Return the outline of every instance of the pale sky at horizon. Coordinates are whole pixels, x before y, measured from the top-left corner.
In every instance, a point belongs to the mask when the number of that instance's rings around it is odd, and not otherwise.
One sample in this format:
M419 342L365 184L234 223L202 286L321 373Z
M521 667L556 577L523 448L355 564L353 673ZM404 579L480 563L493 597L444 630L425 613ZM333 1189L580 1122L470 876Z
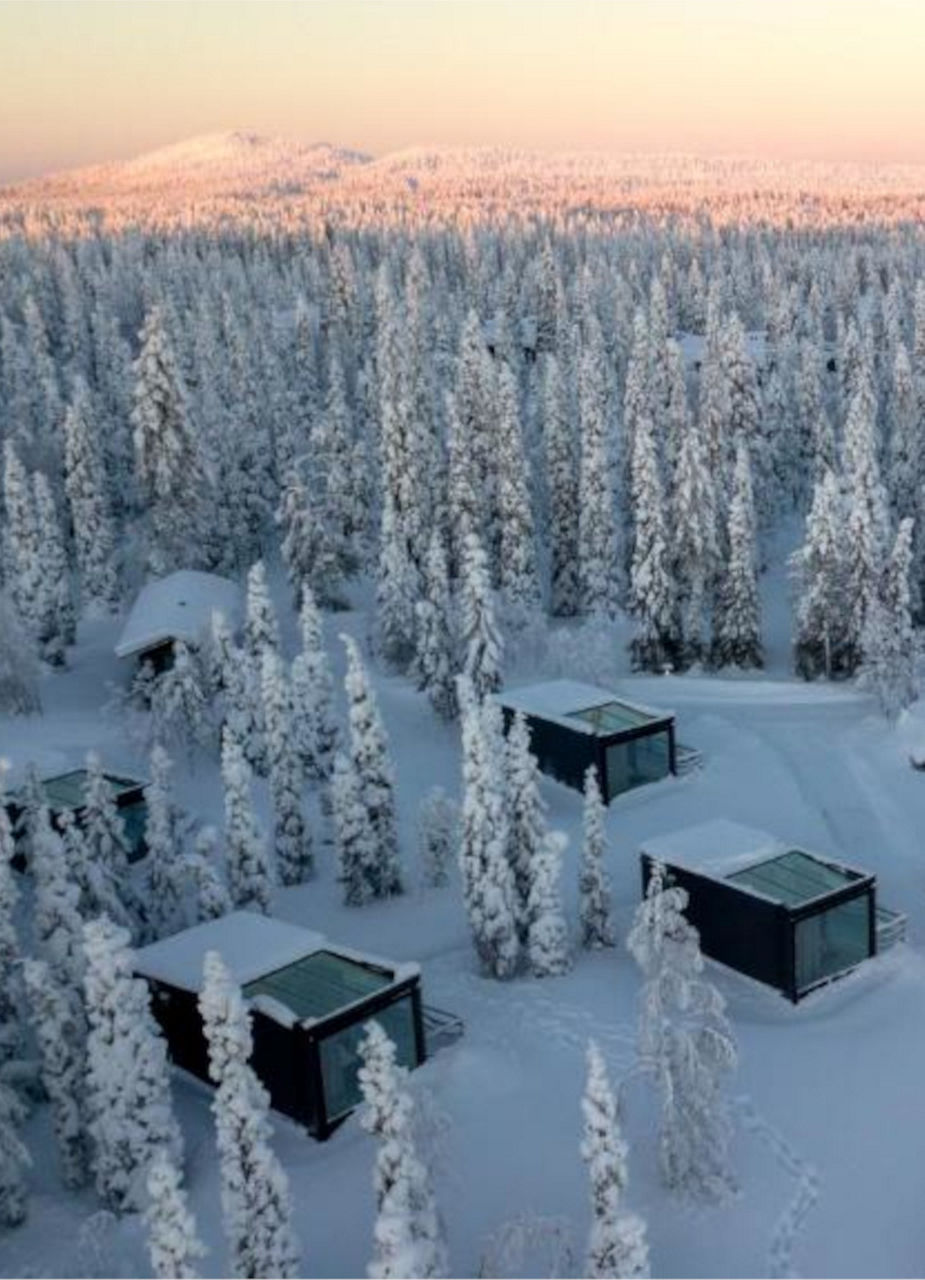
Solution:
M415 144L497 144L556 149L675 150L925 162L925 0L479 0L39 0L0 2L0 180L128 156L199 133L236 128L329 142L379 153Z

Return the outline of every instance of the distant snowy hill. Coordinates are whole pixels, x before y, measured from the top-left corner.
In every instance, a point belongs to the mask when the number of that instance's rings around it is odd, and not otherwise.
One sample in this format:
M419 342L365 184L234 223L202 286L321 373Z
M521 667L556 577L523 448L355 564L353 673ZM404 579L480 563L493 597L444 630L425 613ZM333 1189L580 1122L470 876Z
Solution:
M145 153L127 161L62 171L5 188L4 196L37 201L59 198L106 199L147 193L154 197L174 196L184 198L213 197L224 194L258 194L263 190L278 194L286 190L296 193L315 184L337 179L345 169L368 163L371 158L361 153L323 143L310 144L289 139L236 131L200 135Z

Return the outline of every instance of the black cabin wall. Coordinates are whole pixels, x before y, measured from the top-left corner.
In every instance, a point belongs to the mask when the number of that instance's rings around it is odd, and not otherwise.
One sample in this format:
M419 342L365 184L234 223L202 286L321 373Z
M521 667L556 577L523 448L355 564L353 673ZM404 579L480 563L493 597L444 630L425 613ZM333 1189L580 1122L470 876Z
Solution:
M788 912L783 906L746 893L730 884L701 875L688 869L665 864L671 881L687 891L690 898L685 916L699 932L701 949L704 954L740 972L789 994L792 986L792 927ZM643 890L645 895L651 872L651 859L644 853L641 857Z

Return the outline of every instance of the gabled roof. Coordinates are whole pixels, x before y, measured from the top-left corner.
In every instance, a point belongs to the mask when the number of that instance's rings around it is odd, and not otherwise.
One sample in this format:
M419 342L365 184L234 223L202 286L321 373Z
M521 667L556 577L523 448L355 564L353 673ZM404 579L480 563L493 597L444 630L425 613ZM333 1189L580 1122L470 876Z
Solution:
M140 653L172 640L180 640L192 645L199 643L210 626L212 614L216 611L223 613L233 628L239 622L243 607L243 595L237 583L220 576L200 571L180 570L145 584L132 606L115 650L116 656L123 658Z
M565 725L573 731L595 735L672 719L674 713L637 704L606 688L564 679L554 679L502 691L494 695L496 701L503 707L545 720ZM595 709L608 709L597 724L595 716L586 714Z

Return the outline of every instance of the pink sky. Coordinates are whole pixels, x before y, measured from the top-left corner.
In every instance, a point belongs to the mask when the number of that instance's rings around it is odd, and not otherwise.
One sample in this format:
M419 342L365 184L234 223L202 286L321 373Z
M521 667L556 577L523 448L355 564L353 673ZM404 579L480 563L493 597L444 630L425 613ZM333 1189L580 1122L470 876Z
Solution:
M0 6L0 179L129 155L198 133L235 128L335 142L379 153L417 143L500 144L557 149L577 148L683 150L925 161L925 3L920 0L333 0L172 0L57 0L6 0Z

